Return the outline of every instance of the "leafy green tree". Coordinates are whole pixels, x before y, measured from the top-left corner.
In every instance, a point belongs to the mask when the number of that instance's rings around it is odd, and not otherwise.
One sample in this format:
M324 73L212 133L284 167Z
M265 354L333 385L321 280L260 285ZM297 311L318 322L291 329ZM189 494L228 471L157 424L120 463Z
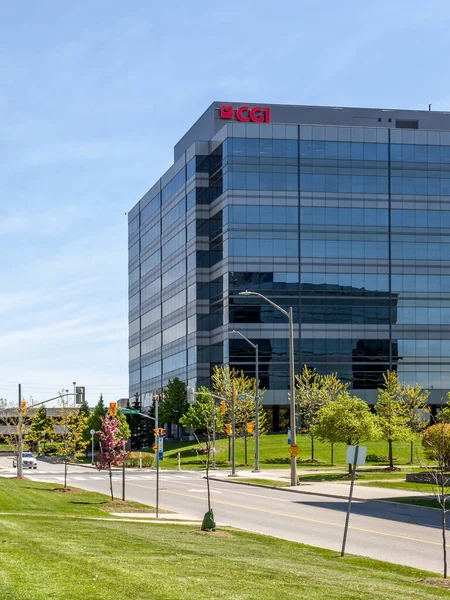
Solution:
M191 429L195 432L206 432L210 419L212 422L212 404L213 400L209 389L204 386L200 387L196 396L196 402L190 405L187 411L180 419L180 423L185 427ZM216 431L219 431L223 429L223 423L224 423L220 408L217 402L215 404L215 417Z
M47 412L45 406L41 406L32 419L31 424L26 436L27 441L34 442L44 442L44 456L45 454L45 450L46 442L52 440L54 433L51 419L47 416Z
M119 423L119 434L123 439L125 442L129 440L131 435L130 428L125 415L118 409L117 419Z
M442 466L442 468L447 474L450 469L450 423L442 422L430 426L424 431L422 439L422 445L424 449L425 456L431 461L435 461Z
M407 423L409 428L413 434L417 434L423 431L430 421L430 408L428 404L427 405L429 394L428 390L425 390L417 384L413 386L402 384L401 383L403 399L407 413ZM414 439L411 435L410 446L410 462L413 463L414 447Z
M177 438L180 439L180 418L188 411L189 407L187 400L187 393L186 384L178 378L176 376L173 380L169 380L162 399L159 405L159 419L161 423L176 424L177 426Z
M218 396L231 400L233 387L237 393L247 397L243 400L238 400L235 406L235 416L236 436L243 438L244 442L245 464L248 464L248 441L253 435L247 431L247 424L251 422L255 423L255 407L256 379L247 377L243 371L236 371L227 365L220 367L218 366L214 367L212 378L212 392ZM262 399L265 392L264 388L259 387L258 392L258 406L259 436L267 432L269 420L266 413L263 408ZM231 423L231 404L229 401L226 406L226 412L224 422Z
M325 404L334 400L343 392L347 390L348 384L341 382L335 374L319 375L315 369L311 369L304 365L300 376L296 375L296 403L301 414L302 432L311 439L311 460L315 462L314 426L317 422L317 416L319 411ZM334 449L332 443L332 457L331 462L334 463Z
M92 414L86 401L85 399L81 404L79 409L79 413L85 417L86 423L86 428L83 434L83 440L87 442L91 442L90 428L90 424L91 414Z
M324 442L335 443L344 443L348 445L359 445L362 441L378 439L380 433L377 422L377 417L371 412L369 407L366 402L356 397L352 396L345 390L332 402L328 402L318 411L316 421L313 427L313 435L320 440ZM349 465L349 475L353 466Z
M93 411L88 418L86 427L87 431L94 430L97 432L100 431L103 420L106 415L106 410L103 399L103 395L101 394L98 402ZM99 448L99 437L98 433L94 435L94 444L95 448ZM83 440L89 442L91 438L89 432L89 437L85 436L85 432L83 432Z
M409 423L409 412L405 401L404 392L398 378L397 371L388 371L383 376L384 383L382 388L378 390L378 398L375 409L378 416L382 439L388 442L389 454L389 469L394 470L393 457L393 442L398 441L411 439L412 433Z
M77 410L69 406L69 402L66 396L60 392L60 407L58 416L52 418L53 429L61 440L61 454L63 458L64 466L64 489L67 489L67 477L68 467L70 462L78 462L84 455L88 442L83 440L83 436L87 423L86 417Z
M238 399L235 406L235 428L236 436L242 438L244 441L244 455L245 465L248 464L248 440L253 437L252 433L249 433L247 426L249 422L255 424L255 399L249 395L245 399L241 400ZM268 432L268 418L267 414L264 410L261 401L261 395L259 395L258 411L259 431L260 436ZM231 422L231 408L227 403L226 416L227 422Z

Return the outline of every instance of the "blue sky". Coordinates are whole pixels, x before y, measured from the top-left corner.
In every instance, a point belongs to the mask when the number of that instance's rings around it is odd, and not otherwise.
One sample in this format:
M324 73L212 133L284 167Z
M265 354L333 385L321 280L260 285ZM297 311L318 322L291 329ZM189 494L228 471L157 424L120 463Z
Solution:
M0 396L14 400L19 380L25 394L41 401L75 381L86 386L89 403L94 404L102 391L107 402L127 395L127 212L171 163L174 144L213 100L424 109L432 102L435 110L450 110L450 6L445 0L422 2L398 0L369 3L351 0L228 2L113 0L74 2L21 0L0 5L0 194Z

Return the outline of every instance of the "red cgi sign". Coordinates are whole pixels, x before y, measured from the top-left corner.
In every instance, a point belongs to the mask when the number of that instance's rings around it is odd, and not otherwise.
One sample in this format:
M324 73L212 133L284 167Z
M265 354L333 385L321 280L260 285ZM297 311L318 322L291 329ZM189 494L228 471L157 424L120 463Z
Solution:
M227 105L222 105L220 108L220 119L232 119L235 117L237 121L243 122L266 123L270 123L270 107L262 108L258 106L251 108L247 106L241 106L235 109L231 106Z

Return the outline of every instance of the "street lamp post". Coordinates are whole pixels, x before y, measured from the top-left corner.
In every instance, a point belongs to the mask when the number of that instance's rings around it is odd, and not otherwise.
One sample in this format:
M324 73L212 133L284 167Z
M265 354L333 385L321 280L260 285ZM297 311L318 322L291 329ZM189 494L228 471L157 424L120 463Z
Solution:
M94 436L96 432L94 429L92 429L90 430L91 438L91 464L94 465Z
M262 293L245 290L247 291L239 292L239 295L248 296L257 296L263 299L273 306L288 318L289 324L289 344L290 366L290 413L291 435L291 443L292 445L296 444L296 422L295 399L295 380L294 357L293 314L292 307L289 307L288 312L265 296ZM291 486L297 486L297 472L296 457L291 456Z
M255 456L255 460L253 472L260 472L259 463L259 349L258 344L255 344L239 331L233 329L231 333L235 333L241 336L251 346L255 349L255 377L256 381L255 386Z

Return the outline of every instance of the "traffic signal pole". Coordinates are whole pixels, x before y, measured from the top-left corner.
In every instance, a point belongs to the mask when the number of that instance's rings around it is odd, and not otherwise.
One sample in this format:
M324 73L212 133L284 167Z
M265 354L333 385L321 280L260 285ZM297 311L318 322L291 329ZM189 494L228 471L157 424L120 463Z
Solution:
M216 399L212 398L212 465L211 469L216 469L216 440L215 419L215 400Z

